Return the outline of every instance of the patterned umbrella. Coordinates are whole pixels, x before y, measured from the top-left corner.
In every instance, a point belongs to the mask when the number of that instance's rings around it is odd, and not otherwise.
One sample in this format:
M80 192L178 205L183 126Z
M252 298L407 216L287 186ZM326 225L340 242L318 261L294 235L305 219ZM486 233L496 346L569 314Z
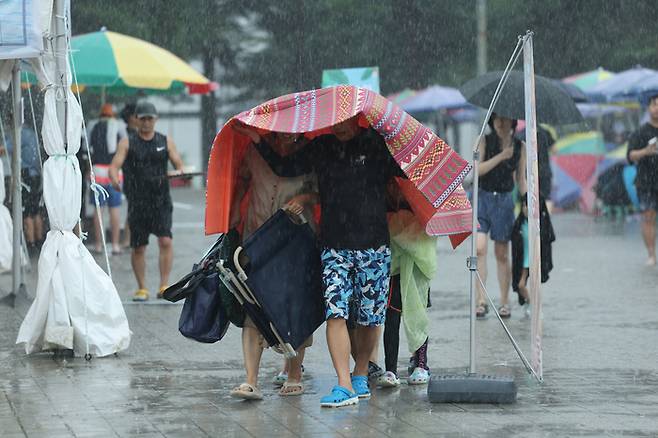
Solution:
M247 137L235 132L230 126L238 121L258 129L261 133L272 132L285 132L302 133L309 138L329 133L331 126L358 115L362 127L373 127L384 139L390 152L410 180L401 185L413 209L421 220L428 234L450 236L454 246L469 236L471 224L471 207L460 184L472 167L431 131L413 118L391 101L369 90L352 86L337 86L286 95L266 102L237 115L227 122L215 139L209 162L205 228L206 234L227 232L229 224L231 198L239 164L250 141Z
M557 155L578 154L584 154L603 155L607 152L602 134L597 131L589 131L587 132L580 132L568 135L561 138L555 143L554 148Z

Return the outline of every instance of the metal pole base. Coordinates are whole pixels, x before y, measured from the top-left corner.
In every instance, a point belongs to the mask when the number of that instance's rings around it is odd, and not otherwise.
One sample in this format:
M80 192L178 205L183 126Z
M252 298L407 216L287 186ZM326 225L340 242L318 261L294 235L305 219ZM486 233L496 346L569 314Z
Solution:
M508 404L516 402L517 391L517 387L512 377L494 376L475 374L464 374L462 375L438 375L432 376L428 386L428 397L430 402L435 403L479 403Z

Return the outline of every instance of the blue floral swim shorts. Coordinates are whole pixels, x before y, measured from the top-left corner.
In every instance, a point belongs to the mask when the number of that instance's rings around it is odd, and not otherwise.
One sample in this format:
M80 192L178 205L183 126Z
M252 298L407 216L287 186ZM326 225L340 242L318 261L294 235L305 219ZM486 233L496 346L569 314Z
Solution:
M384 324L389 286L391 256L390 249L386 246L382 246L377 249L351 250L326 248L322 251L323 279L325 289L326 319L336 318L349 319L350 302L355 302L353 309L357 312L356 323L362 326L379 326Z

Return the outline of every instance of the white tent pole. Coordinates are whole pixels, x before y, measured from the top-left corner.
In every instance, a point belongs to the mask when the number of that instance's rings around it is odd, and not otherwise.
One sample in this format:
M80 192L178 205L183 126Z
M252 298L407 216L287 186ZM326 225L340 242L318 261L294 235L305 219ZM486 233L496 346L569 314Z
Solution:
M541 293L540 295L541 272L540 213L537 150L537 136L535 86L533 43L532 32L525 38L523 50L524 56L525 117L526 121L526 145L528 220L529 259L530 263L528 284L529 288L530 304L532 308L531 333L531 364L536 376L541 380L543 375L542 360Z
M64 20L66 12L66 0L54 0L54 11L55 19L53 20L55 37L54 46L56 65L55 81L61 88L61 93L62 99L57 99L57 117L63 137L65 148L68 146L67 129L67 101L68 97L67 88L67 55L66 28Z
M12 292L17 295L23 282L21 266L21 246L23 229L22 222L22 194L21 171L21 130L23 114L21 96L20 71L19 63L16 62L13 69L12 85L13 89L12 97L13 107L13 131L12 176L12 189L13 193L12 198L13 234L12 273Z

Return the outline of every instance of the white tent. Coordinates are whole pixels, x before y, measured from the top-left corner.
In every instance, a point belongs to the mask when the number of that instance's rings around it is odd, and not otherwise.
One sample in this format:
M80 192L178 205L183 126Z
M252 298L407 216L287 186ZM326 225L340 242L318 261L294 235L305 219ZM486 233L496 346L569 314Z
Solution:
M73 230L78 222L81 203L81 174L76 154L79 150L82 126L82 110L71 90L71 75L68 66L70 31L68 24L69 2L65 0L55 0L50 36L55 44L45 44L47 50L33 65L41 87L45 89L42 135L44 147L49 157L43 164L43 194L51 225L39 258L36 296L20 328L16 343L25 345L26 354L51 349L72 349L76 355L90 354L98 356L106 356L128 348L131 335L125 313L113 282L98 265Z

